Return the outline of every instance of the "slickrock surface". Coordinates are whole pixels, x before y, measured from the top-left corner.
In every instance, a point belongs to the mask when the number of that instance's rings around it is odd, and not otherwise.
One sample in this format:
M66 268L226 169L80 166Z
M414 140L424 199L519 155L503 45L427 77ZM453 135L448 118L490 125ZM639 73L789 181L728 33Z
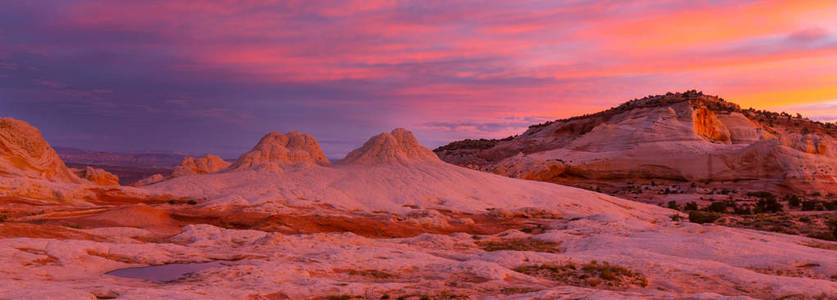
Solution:
M514 177L570 184L580 181L593 182L622 182L656 180L687 182L735 183L741 189L804 192L837 193L837 125L814 122L786 114L778 114L742 108L718 98L691 91L686 93L647 97L599 113L531 126L524 134L501 140L468 140L452 143L434 150L441 159L451 163Z
M101 195L80 205L27 198L3 199L0 210L8 214L0 226L0 299L400 299L639 299L736 299L796 297L829 299L837 294L837 243L803 237L675 221L671 217L676 211L555 184L515 179L455 166L430 157L407 131L398 130L375 137L339 164L317 163L314 139L304 138L305 143L276 143L266 140L224 172L178 177L139 189L122 187L88 192ZM156 282L106 274L123 268L212 261L220 263L169 282ZM31 182L68 186L72 184L26 179Z

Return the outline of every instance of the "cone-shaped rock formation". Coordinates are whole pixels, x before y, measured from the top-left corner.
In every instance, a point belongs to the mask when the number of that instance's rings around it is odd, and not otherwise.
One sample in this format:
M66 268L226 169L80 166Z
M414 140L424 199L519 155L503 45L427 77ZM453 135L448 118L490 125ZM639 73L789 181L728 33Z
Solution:
M283 134L276 132L265 135L252 150L242 155L236 162L229 166L229 170L254 169L280 169L284 165L300 163L310 163L324 166L329 164L329 162L316 140L310 135L294 132Z
M420 145L417 140L411 132L402 128L398 128L389 133L385 132L371 138L361 147L350 152L344 159L339 162L342 164L357 164L364 165L382 163L410 163L424 161L439 161L439 158L430 150Z

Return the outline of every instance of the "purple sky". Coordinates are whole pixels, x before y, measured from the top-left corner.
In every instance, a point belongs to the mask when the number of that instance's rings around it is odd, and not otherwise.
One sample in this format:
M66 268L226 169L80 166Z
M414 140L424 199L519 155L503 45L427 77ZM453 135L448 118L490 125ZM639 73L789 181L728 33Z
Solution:
M522 132L528 124L601 110L636 97L695 88L751 107L796 110L825 121L837 117L837 6L831 1L640 1L625 5L623 1L487 1L437 2L415 1L225 1L208 4L189 1L4 1L0 3L0 114L28 121L40 129L52 145L111 151L162 150L220 154L230 158L249 149L268 131L300 131L315 136L328 156L337 159L372 135L400 126L414 131L423 144L432 147L465 137L502 137Z

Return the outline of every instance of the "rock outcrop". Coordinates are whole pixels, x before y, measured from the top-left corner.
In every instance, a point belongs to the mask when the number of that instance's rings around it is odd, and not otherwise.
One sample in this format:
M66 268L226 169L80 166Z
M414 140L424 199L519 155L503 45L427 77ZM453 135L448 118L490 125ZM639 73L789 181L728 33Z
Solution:
M41 179L59 182L66 182L79 183L80 179L69 170L53 149L43 138L39 130L25 122L9 118L0 118L0 176L11 177L21 177L35 179Z
M97 168L93 168L88 165L85 169L81 169L75 170L74 168L75 173L78 177L82 178L98 185L107 186L115 185L119 185L119 177L103 169Z
M283 166L295 164L313 164L323 166L327 166L329 162L316 140L312 136L296 132L291 132L284 134L273 132L264 136L252 150L244 154L234 163L227 168L231 170L254 169L274 169L281 170Z
M694 131L699 135L713 142L724 143L730 143L730 135L729 131L723 123L716 117L715 113L703 106L693 110Z
M439 161L438 156L430 150L420 145L417 140L411 132L401 128L392 130L390 133L385 132L371 138L361 147L350 152L339 164L352 164L363 165L385 163L397 163L408 164L416 162L429 161Z
M789 115L741 108L719 98L694 92L649 97L628 102L618 107L599 113L531 126L524 134L502 140L455 142L435 150L441 159L451 163L514 177L569 184L581 181L599 183L605 181L626 183L638 180L667 180L685 182L763 182L752 186L754 191L769 185L778 190L788 189L803 192L837 193L837 158L832 150L837 141L837 125L819 123Z
M185 157L178 166L173 169L172 174L173 177L186 176L200 174L204 174L216 172L228 167L232 164L219 157L211 154L207 154L199 158Z
M132 184L132 185L137 187L150 185L153 184L164 181L167 177L162 174L155 174L153 175L142 179Z

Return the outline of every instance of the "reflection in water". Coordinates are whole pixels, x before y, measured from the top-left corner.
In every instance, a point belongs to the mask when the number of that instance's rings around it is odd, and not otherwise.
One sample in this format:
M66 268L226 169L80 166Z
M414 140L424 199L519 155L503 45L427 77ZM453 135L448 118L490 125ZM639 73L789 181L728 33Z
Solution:
M223 261L211 261L213 262L199 263L178 263L153 266L127 268L114 270L106 273L107 274L123 277L142 279L160 283L173 281L181 278L187 274L214 267L224 266Z

